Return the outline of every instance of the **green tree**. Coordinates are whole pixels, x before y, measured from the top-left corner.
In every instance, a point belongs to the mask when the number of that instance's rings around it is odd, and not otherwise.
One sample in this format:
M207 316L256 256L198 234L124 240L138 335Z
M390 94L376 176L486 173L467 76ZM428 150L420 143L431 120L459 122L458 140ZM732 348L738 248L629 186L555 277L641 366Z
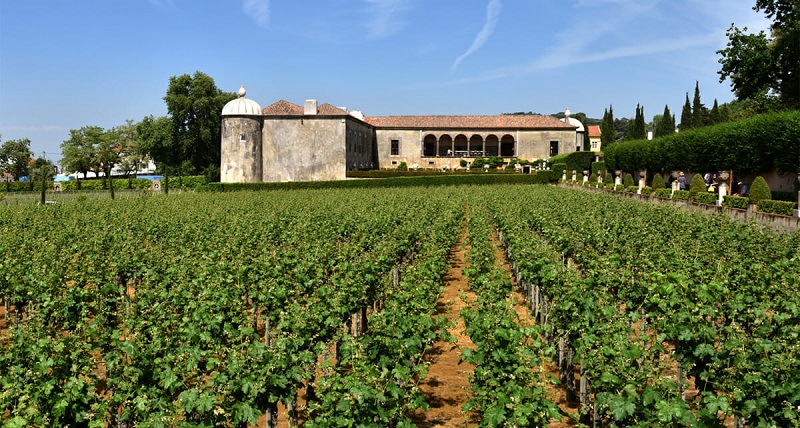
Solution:
M74 129L70 130L70 138L61 144L62 154L61 164L64 169L69 172L77 172L82 173L85 179L88 171L93 171L98 172L100 167L97 158L97 146L103 137L104 132L103 128L96 126L85 126L78 129ZM80 188L79 182L77 187Z
M664 111L660 118L656 123L654 134L656 138L674 134L675 130L675 120L674 115L672 115L669 109L668 105L665 105Z
M711 110L709 111L708 118L709 125L712 125L717 124L722 122L721 118L721 114L719 108L717 100L715 99Z
M610 106L609 109L605 110L603 118L601 124L601 145L603 148L607 148L616 141L616 132L614 124L613 111L613 106Z
M25 137L24 139L10 140L4 142L0 148L0 171L10 174L17 180L21 177L29 175L29 167L30 159L34 156L30 148L31 141Z
M193 168L198 171L219 170L221 158L221 121L220 116L222 109L226 103L236 98L236 94L232 92L224 92L217 88L212 78L198 70L192 77L187 74L170 77L165 100L171 121L172 144L176 146L180 159L170 161L169 166L178 166L185 160L190 161Z
M120 159L120 149L121 145L120 141L121 137L117 129L104 132L97 144L96 148L97 152L97 162L100 169L104 172L103 179L105 184L109 187L111 198L114 199L113 176L112 171Z
M702 104L701 100L699 86L699 84L696 80L696 85L693 98L692 105L692 127L701 127L707 125L707 108Z
M652 179L651 186L654 190L657 189L661 189L666 188L666 184L661 174L659 173L655 173Z
M116 165L118 169L122 172L123 176L127 177L147 164L147 156L142 154L138 149L137 124L132 120L128 119L124 125L113 128L117 135L119 151L119 159Z
M643 108L637 103L636 109L635 118L628 131L626 136L628 140L647 139L644 116Z
M165 194L169 192L168 179L171 171L179 168L181 161L181 153L179 147L173 143L172 124L171 119L165 115L157 118L151 115L142 119L137 125L137 149L140 154L148 156L155 164L159 172L165 176L164 187Z
M746 34L747 28L740 30L733 23L726 33L728 40L726 48L718 51L721 68L718 72L721 82L728 78L738 99L742 100L772 93L776 94L786 105L796 108L800 103L800 73L797 68L800 63L800 18L797 11L800 4L795 0L757 0L753 10L763 11L772 22L770 37L762 31L757 34Z
M683 131L693 128L692 117L692 112L691 105L689 101L688 92L686 94L685 103L682 110L681 115L680 129Z

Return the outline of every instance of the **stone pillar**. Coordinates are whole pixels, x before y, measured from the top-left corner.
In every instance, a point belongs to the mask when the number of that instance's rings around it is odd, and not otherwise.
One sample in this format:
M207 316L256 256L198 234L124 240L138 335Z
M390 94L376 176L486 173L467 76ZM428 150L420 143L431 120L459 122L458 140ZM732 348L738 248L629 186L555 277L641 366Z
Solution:
M572 172L572 180L574 183L577 179L577 172L578 171L574 170Z
M621 179L622 171L620 170L615 170L615 183L614 181L615 186L618 186L622 184L622 177Z
M717 206L721 206L724 200L724 198L727 194L727 183L723 181L722 181L719 186L718 191L718 195Z
M155 192L161 192L161 180L153 180L151 184L151 190Z
M588 170L584 170L583 173L583 183L587 183L589 178L589 172Z
M562 179L562 181L566 181L566 178L567 170L563 170Z
M603 184L603 171L601 170L598 171L597 183Z
M53 190L56 192L62 192L63 188L62 187L62 183L60 182L54 182L54 185Z

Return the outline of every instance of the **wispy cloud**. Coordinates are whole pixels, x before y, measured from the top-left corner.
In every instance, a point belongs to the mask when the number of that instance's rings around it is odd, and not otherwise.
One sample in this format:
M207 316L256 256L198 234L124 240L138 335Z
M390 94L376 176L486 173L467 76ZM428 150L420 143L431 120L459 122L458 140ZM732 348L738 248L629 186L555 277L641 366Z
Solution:
M363 0L367 5L367 11L370 16L367 26L369 36L378 38L387 36L399 30L405 24L397 15L411 8L407 0Z
M243 10L248 15L261 27L265 27L268 25L270 17L270 4L269 0L243 0Z
M450 69L454 72L462 61L482 47L488 40L494 31L496 25L502 8L502 2L499 0L490 0L486 9L486 20L484 25L480 32L476 36L471 46L455 60Z

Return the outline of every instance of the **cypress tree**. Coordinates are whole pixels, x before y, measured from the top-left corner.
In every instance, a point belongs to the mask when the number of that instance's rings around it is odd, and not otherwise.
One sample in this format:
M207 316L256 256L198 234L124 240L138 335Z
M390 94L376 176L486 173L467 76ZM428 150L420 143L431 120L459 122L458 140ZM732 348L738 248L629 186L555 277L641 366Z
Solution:
M694 96L692 103L692 123L693 127L700 127L706 125L706 110L705 106L701 103L699 87L699 84L696 80L696 85L695 89Z
M654 134L655 137L660 137L668 135L674 133L675 127L675 118L671 113L667 105L665 105L664 112L660 121L656 124L656 128Z
M616 132L614 124L613 113L613 108L611 105L608 110L605 110L604 116L601 125L601 144L603 148L607 148L616 141Z
M692 112L691 107L688 96L688 91L686 94L685 103L682 110L681 117L680 129L683 130L691 129L693 127L692 118Z
M716 98L712 107L712 108L709 113L708 119L709 125L714 125L720 123L721 123L720 113L718 103Z
M626 139L632 140L645 139L646 137L646 132L644 119L643 106L641 107L637 104L635 117L633 122L630 128Z

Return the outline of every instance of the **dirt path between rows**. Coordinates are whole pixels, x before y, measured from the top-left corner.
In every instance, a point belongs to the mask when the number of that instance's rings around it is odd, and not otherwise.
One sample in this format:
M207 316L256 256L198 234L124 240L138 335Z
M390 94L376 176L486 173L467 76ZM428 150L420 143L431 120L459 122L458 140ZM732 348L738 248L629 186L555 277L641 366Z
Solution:
M429 412L418 412L410 416L418 427L477 427L478 414L464 414L461 409L470 397L469 380L475 370L473 365L461 362L461 349L466 348L474 349L475 345L466 334L464 322L459 313L470 302L476 300L474 293L469 290L467 281L462 272L466 265L466 256L468 249L463 246L463 234L461 239L451 250L449 267L444 279L444 290L437 302L437 313L446 317L452 326L449 331L456 341L455 345L438 340L425 356L425 361L430 364L427 376L421 382L419 387L429 405ZM462 292L466 298L466 302L462 297Z

